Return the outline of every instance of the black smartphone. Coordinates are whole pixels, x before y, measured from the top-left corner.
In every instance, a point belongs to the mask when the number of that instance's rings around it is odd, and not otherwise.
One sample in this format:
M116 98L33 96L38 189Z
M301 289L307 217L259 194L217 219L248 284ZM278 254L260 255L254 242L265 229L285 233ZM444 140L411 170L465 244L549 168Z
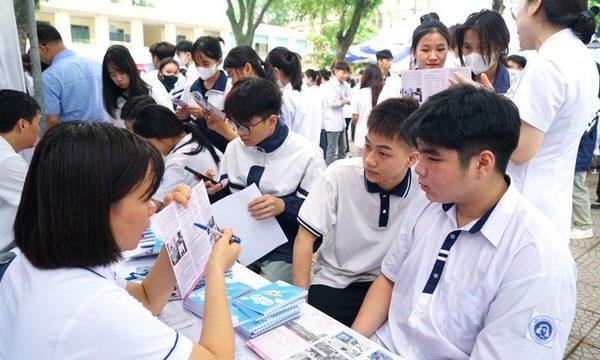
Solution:
M214 185L218 185L216 184L220 183L195 170L187 166L185 166L184 169L202 179L202 180L209 181Z

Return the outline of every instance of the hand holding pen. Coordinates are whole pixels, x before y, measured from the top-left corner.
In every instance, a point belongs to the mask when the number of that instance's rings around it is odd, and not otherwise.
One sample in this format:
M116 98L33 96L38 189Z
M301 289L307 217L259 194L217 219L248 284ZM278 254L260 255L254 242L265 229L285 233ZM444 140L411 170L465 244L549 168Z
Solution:
M241 249L239 243L240 239L233 236L231 229L224 229L220 240L215 242L208 262L205 269L208 283L211 275L218 274L219 277L223 277L226 270L231 268L239 256ZM219 234L221 232L215 229ZM233 239L237 239L237 241Z
M223 233L218 230L212 228L202 224L196 223L193 224L203 230L205 230L210 234L208 235L223 237L224 235ZM241 240L239 237L231 235L231 242L233 242L237 244L241 244Z

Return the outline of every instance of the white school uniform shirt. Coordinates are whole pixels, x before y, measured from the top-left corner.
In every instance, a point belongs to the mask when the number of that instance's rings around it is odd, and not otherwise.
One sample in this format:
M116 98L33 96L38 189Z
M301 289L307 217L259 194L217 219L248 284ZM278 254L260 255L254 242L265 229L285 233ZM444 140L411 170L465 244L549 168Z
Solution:
M374 183L369 182L365 177L362 157L335 161L329 166L314 186L300 209L298 220L303 227L317 237L325 236L318 253L315 268L315 275L311 284L317 284L337 288L345 288L352 283L359 282L373 281L380 272L381 262L399 231L406 209L419 190L416 176L408 169L406 176L396 188L388 192L381 189Z
M28 169L27 163L1 135L0 138L0 232L0 252L14 241L14 234L13 227L17 211L20 201L24 183Z
M199 77L199 73L194 63L192 61L192 64L188 66L187 67L185 75L187 81L187 85L190 85L194 83Z
M429 202L423 194L415 199L407 211L400 231L382 264L382 274L394 283L387 320L376 332L375 340L382 342L388 349L409 359L447 358L452 359L516 359L524 356L528 359L562 359L574 316L576 303L576 268L569 249L548 219L518 192L512 183L497 205L480 218L460 228L456 225L456 205Z
M283 120L290 130L298 134L302 129L302 123L304 119L304 112L301 105L302 103L302 97L301 92L293 89L291 83L287 83L281 90L282 94L282 102L281 113L283 116Z
M594 117L599 84L597 68L585 45L578 39L570 29L564 29L554 34L542 44L535 59L527 65L515 90L512 99L519 109L521 119L545 134L540 148L535 156L523 165L517 165L510 162L507 172L513 177L515 184L524 196L550 218L560 232L563 241L568 242L571 219L574 172L578 145L590 119Z
M377 104L379 104L386 100L390 98L397 98L401 97L401 92L402 84L401 77L397 75L392 75L387 78L383 87L378 97Z
M12 261L0 284L0 359L183 359L188 359L194 343L157 319L123 288L124 283L118 285L114 273L109 267L83 268L68 268L52 270L42 270L35 267L21 254Z
M340 132L345 130L345 123L341 101L350 97L351 93L351 88L347 82L342 83L333 76L324 86L324 95L325 109L324 116L325 130L328 132Z
M360 149L363 149L365 141L365 137L368 131L367 122L369 116L372 109L372 93L370 87L366 87L358 90L352 100L352 113L358 115L358 120L356 124L354 144Z
M146 84L150 85L149 94L156 102L159 106L160 105L164 106L173 111L173 106L168 93L162 84L157 79L156 82L152 81L146 81L150 78L146 76L142 78L146 83ZM115 117L113 117L105 111L105 121L112 124L117 127L121 128L125 128L124 120L121 117L121 110L127 100L124 97L120 96L117 100L115 112Z
M186 134L176 145L172 151L164 158L165 162L165 171L159 187L155 194L151 197L155 200L162 202L165 196L171 193L177 185L182 184L188 185L192 188L200 182L195 179L193 174L183 168L187 166L203 174L210 168L217 174L219 173L219 167L205 146L202 151L194 155L185 154L191 152L198 147L198 143L194 141L188 144L185 144L192 139L192 134ZM221 158L222 154L219 150L215 148L217 155Z
M245 146L239 137L229 143L225 152L221 166L221 180L227 178L231 192L238 192L258 180L257 186L263 195L268 194L279 197L295 194L300 198L304 199L325 168L323 157L319 147L299 135L289 131L285 139L268 138L266 146ZM277 129L274 137L279 137L281 133ZM284 124L280 118L278 127Z
M318 145L320 141L320 134L323 124L323 98L320 89L316 84L311 86L304 86L302 93L302 102L301 107L305 114L302 126L302 130L298 132L310 141Z

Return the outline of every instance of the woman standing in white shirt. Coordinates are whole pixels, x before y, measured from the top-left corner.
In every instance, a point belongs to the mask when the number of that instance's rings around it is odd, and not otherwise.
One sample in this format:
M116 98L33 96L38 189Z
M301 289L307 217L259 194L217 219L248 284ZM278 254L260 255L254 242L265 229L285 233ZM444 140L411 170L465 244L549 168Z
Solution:
M305 117L305 122L312 124L307 127L307 132L305 137L315 144L319 145L320 141L320 135L323 124L323 97L318 84L318 72L312 69L309 69L304 72L306 84L302 92L302 108L304 109Z
M309 130L304 122L304 113L301 106L302 76L301 66L299 56L284 47L277 47L270 51L265 61L271 65L273 69L273 73L276 83L282 94L282 106L281 113L284 121L290 130L306 137L309 133Z
M359 154L362 154L362 150L364 146L365 138L367 131L367 119L373 107L376 106L378 97L383 87L383 80L380 69L377 65L371 64L366 67L362 75L359 91L354 96L351 102L352 110L352 120L356 125L354 144L359 150Z
M201 173L205 173L209 168L218 172L218 166L222 153L211 144L195 124L181 121L171 112L159 105L149 105L140 110L132 124L132 131L146 139L159 150L165 161L165 172L159 188L152 198L156 203L158 211L163 207L162 199L168 194L174 190L177 185L182 184L194 187L198 182L192 174L183 168L187 166Z
M159 83L157 78L156 84L151 85L142 79L134 61L128 49L121 45L114 45L109 47L104 57L102 65L103 96L104 104L107 115L107 121L118 127L125 128L124 123L120 116L120 111L127 99L142 95L149 95L153 97L158 104L166 107L172 109L172 104L168 94L163 85Z
M585 45L589 42L595 30L595 17L598 13L598 7L586 11L587 1L541 0L520 0L511 10L516 19L521 48L525 50L537 50L538 54L526 67L512 97L513 102L518 106L522 121L518 147L512 155L508 170L521 193L551 219L566 242L569 235L572 205L572 195L575 163L578 145L588 123L597 109L596 100L599 85L595 63Z

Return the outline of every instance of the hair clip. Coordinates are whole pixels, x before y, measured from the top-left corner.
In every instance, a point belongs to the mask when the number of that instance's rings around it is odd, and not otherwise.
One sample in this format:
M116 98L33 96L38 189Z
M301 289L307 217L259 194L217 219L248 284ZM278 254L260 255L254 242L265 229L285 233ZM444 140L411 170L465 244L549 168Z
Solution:
M600 9L598 6L594 6L588 10L583 11L580 15L585 21L590 20L594 18L595 16L599 14L600 10Z

